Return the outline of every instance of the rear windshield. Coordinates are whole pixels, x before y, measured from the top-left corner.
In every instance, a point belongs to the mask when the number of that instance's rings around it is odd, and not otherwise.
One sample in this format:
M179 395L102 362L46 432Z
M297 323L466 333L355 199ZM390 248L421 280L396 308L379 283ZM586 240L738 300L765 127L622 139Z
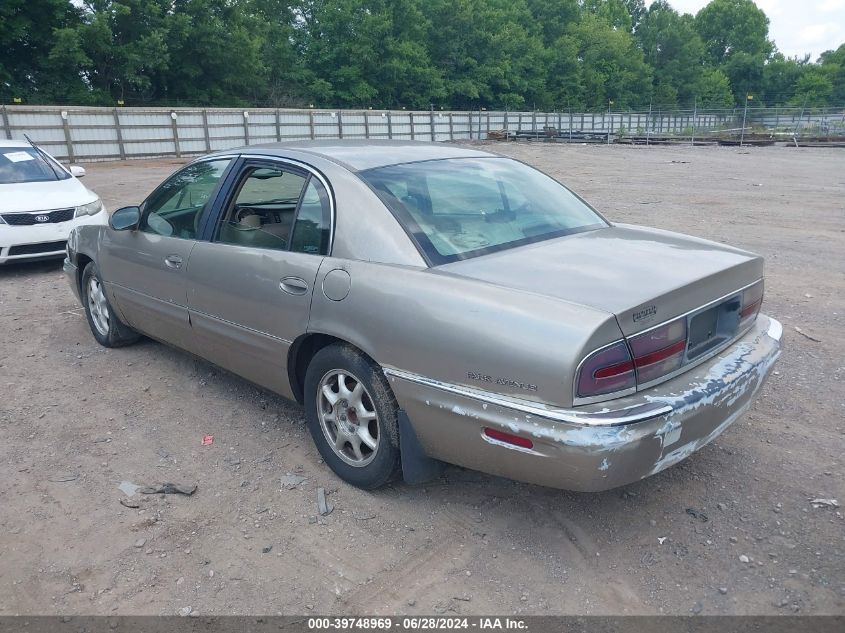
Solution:
M6 184L63 180L72 177L56 163L47 161L37 150L31 147L0 148L0 184Z
M360 175L377 193L412 237L432 265L447 263L529 243L607 226L602 218L567 188L544 174L517 161L504 158L465 158L408 163L363 171Z

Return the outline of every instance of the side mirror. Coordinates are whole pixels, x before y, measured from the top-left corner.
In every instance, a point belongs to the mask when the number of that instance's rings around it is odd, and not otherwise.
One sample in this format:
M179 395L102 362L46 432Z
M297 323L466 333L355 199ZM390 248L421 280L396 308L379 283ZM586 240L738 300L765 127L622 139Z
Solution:
M114 230L119 231L137 228L141 218L140 208L136 206L129 206L118 209L112 213L109 219L109 226Z
M71 175L77 178L81 178L86 175L86 171L83 167L76 165L71 165L69 168Z

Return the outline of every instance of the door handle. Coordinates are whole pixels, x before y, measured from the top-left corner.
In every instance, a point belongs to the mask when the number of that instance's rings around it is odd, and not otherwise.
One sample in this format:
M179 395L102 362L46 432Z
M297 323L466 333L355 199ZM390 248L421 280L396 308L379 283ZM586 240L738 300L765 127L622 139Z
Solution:
M165 265L169 268L174 269L180 269L182 265L183 261L182 257L178 255L168 255L164 260Z
M304 295L308 290L308 285L306 281L298 277L285 277L280 280L279 286L282 291L292 295Z

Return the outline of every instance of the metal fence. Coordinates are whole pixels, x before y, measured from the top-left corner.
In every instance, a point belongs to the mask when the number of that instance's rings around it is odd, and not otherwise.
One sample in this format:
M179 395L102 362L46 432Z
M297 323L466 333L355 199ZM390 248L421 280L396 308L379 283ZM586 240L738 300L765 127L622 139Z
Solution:
M484 139L491 130L540 137L547 129L554 129L561 140L579 133L611 135L628 134L699 135L746 125L797 132L815 129L827 132L845 129L845 109L812 112L796 109L750 109L712 110L583 113L561 112L444 111L290 109L86 108L42 106L1 106L2 132L7 139L22 138L25 133L59 159L81 161L193 155L239 146L289 140L314 139L394 139L444 141Z

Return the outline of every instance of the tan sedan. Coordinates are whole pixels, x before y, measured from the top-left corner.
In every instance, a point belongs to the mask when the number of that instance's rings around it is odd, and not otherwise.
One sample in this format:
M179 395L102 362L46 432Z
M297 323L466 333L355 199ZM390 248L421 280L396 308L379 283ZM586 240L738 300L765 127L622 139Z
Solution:
M717 437L749 407L779 354L781 325L759 312L763 298L762 258L732 247L659 230L610 223L563 185L518 161L477 150L437 144L327 141L255 146L204 156L175 173L138 206L118 209L107 226L81 226L70 235L65 271L84 306L93 336L106 347L129 344L142 334L188 351L304 405L310 432L325 462L343 479L362 488L378 488L399 472L412 483L435 476L443 461L548 486L591 491L627 484L671 466Z

